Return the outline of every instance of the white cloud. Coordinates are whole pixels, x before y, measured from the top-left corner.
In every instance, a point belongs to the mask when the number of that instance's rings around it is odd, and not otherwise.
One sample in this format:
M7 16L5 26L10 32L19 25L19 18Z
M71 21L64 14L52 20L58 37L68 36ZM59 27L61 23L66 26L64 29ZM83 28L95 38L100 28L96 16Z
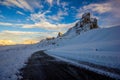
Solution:
M16 12L16 13L21 15L25 15L23 12L19 11Z
M23 28L40 28L48 30L50 30L63 31L64 33L65 30L63 29L67 29L73 26L74 26L75 22L74 23L66 24L59 24L61 23L57 24L51 24L53 23L42 21L44 22L40 22L33 24L27 24L23 25Z
M0 22L0 25L5 26L22 26L24 24L17 24L4 22Z
M51 7L53 3L53 0L47 0L47 1L50 5Z
M69 27L67 26L71 24L66 24L59 23L56 21L61 21L64 17L65 16L69 14L65 11L65 12L61 10L59 10L57 14L53 15L45 15L51 12L48 10L46 11L42 13L41 12L35 13L30 15L29 20L30 18L33 22L34 20L34 24L27 24L23 25L23 28L40 28L50 30L57 30L58 31L68 27L68 28L71 27L70 25ZM74 23L70 23L72 24Z
M49 10L42 13L43 12L40 12L31 14L29 18L33 21L36 22L42 21L46 21L47 20L45 15L50 12Z
M17 35L29 35L36 34L40 34L40 32L31 32L19 31L12 31L6 30L2 32L5 33Z
M0 25L5 26L12 26L13 24L12 23L0 22Z
M12 7L16 6L17 7L27 10L33 11L33 8L25 1L27 0L3 0L5 1L0 1L1 4Z
M3 5L7 6L8 7L18 7L22 9L27 10L33 12L34 10L34 8L42 8L43 7L42 4L41 5L39 0L2 0L4 1L0 1L0 4Z
M101 4L91 4L83 7L84 10L89 10L100 13L100 14L103 13L110 11L112 8L111 9L111 4L107 3L103 3Z
M54 15L50 16L52 15L48 16L49 19L57 21L60 21L65 18L63 17L68 15L68 12L66 11L59 10L56 15Z
M77 11L79 12L76 14L76 18L80 18L82 15L83 14L86 12L89 12L94 13L95 12L101 14L108 12L112 10L111 5L112 4L107 3L104 3L100 4L92 4L86 5L82 7L80 7ZM98 18L97 15L96 17Z
M14 27L12 26L16 27L27 28L39 28L51 31L51 30L59 32L60 31L61 32L65 32L66 30L67 29L75 25L76 22L72 23L66 24L59 23L55 24L48 21L39 21L41 22L36 22L33 24L18 24L12 23L0 22L0 25L5 26Z

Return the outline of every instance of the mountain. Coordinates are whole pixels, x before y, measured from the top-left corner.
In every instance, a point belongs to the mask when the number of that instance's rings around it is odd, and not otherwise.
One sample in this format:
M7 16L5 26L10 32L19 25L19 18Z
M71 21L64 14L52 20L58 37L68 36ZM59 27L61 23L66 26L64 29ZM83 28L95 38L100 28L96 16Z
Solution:
M92 29L98 28L97 19L95 18L91 18L91 17L90 13L87 13L83 14L81 19L74 25L76 26L74 26L67 31L63 36L67 36L71 37L79 35L81 32L85 32Z
M55 46L53 47L57 46L55 47L61 46L66 44L66 40L67 42L68 40L73 38L79 35L80 35L80 34L93 29L99 28L97 23L97 19L95 18L91 18L91 14L89 12L84 14L83 14L81 19L72 27L70 29L69 28L67 32L63 34L60 32L58 34L56 38L47 38L43 40L40 40L42 41L38 44L41 45L44 47L45 46L49 46L47 45L51 46Z
M60 36L55 37L57 38L45 39L38 44L36 45L38 46L44 50L46 50L45 53L71 63L79 66L90 70L96 72L100 74L104 74L111 77L118 79L120 79L120 75L114 70L120 70L120 61L119 63L120 58L119 54L120 56L120 38L119 34L120 30L120 26L115 26L108 28L99 28L97 23L97 19L95 18L91 18L90 13L86 13L82 15L82 17L72 28L68 29L68 31ZM114 71L114 73L108 70L109 69L110 69ZM57 34L60 35L60 33ZM102 68L103 67L105 68Z

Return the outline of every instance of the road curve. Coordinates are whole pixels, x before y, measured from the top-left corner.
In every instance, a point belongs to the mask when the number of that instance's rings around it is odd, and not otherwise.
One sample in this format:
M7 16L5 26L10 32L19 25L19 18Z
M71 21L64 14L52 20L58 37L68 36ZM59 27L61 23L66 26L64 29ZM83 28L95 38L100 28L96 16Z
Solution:
M26 66L21 69L20 70L19 76L22 76L22 78L18 78L18 80L116 80L114 79L104 75L98 74L94 72L78 67L75 66L69 63L65 62L64 62L53 57L48 55L45 53L43 52L45 51L39 51L37 52L36 52L29 58L27 64L26 62Z

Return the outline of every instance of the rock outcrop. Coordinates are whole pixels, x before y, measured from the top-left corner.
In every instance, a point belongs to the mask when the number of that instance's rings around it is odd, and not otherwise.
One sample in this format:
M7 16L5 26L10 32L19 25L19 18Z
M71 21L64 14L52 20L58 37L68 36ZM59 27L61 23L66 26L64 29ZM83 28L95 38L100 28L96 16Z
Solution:
M57 36L58 37L62 37L62 35L63 35L60 31Z
M75 26L76 30L77 31L75 32L80 34L80 31L84 30L85 31L96 28L98 28L97 21L97 19L95 18L91 18L91 17L90 13L86 13L84 14L83 14L81 19L78 23L77 22Z
M98 28L97 19L95 18L91 18L91 16L89 12L87 13L85 13L83 14L81 19L76 23L74 27L71 28L63 35L66 36L70 35L68 36L73 35L72 37L78 35L82 32L83 32L93 29Z
M74 25L76 26L74 26L70 28L69 28L67 32L63 34L60 32L58 34L56 38L46 38L46 39L41 41L41 44L44 46L50 45L59 46L60 44L58 43L61 43L65 41L66 39L66 41L75 37L79 35L84 32L88 31L92 29L98 28L97 19L95 18L91 18L91 16L89 12L84 14L83 14L81 19Z

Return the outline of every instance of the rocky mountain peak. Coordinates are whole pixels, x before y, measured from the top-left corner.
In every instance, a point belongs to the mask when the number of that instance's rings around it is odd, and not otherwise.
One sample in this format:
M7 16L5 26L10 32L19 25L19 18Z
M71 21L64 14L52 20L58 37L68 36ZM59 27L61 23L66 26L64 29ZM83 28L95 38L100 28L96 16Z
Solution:
M85 13L82 15L82 19L85 21L90 21L90 13L88 12L89 13Z
M71 27L73 28L68 29L68 31L63 35L66 36L70 36L72 37L78 35L82 32L83 32L93 29L98 28L97 19L95 18L91 18L91 14L88 12L86 13L84 13L81 18L75 25L76 26ZM71 35L72 35L73 36L71 36Z
M77 22L75 26L76 30L77 31L75 32L80 34L81 31L86 31L91 29L98 28L97 19L95 18L91 18L91 16L89 12L88 13L84 13L82 16L82 17L79 22Z

